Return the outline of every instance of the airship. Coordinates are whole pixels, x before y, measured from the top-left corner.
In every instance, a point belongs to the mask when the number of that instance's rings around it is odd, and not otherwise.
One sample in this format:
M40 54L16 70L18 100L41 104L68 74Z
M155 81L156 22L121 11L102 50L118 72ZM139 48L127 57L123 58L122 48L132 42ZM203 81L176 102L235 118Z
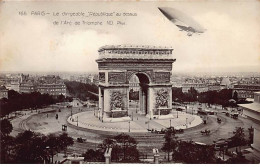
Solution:
M191 17L188 16L182 12L177 10L173 8L167 7L158 7L158 8L163 15L169 20L177 26L180 30L181 31L186 31L188 36L192 36L195 33L200 34L205 32L206 30L197 22Z

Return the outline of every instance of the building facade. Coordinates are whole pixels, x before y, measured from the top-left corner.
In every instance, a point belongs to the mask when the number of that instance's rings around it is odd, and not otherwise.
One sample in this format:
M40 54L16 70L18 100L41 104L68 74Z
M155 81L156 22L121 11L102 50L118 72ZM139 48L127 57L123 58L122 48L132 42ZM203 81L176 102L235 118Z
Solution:
M236 84L238 85L234 85L233 92L234 93L236 91L238 95L238 97L239 99L254 98L254 92L256 92L260 91L260 85L258 84Z
M259 162L260 163L260 127L260 92L255 92L254 95L254 102L249 104L239 104L243 109L243 115L247 117L247 118L252 120L256 123L253 126L254 129L254 133L253 144L251 145L253 149L252 151L254 160Z
M64 83L58 83L46 84L42 83L44 84L38 84L36 90L37 91L41 93L42 94L48 94L54 96L62 95L66 96L66 87Z
M5 98L9 99L8 98L8 88L7 90L5 86L0 86L0 99Z
M200 93L202 92L206 92L210 89L208 89L208 85L204 83L186 83L182 84L182 92L184 93L188 93L191 88L193 88Z
M33 82L29 81L27 82L22 82L20 85L20 93L31 93L36 91L36 86Z

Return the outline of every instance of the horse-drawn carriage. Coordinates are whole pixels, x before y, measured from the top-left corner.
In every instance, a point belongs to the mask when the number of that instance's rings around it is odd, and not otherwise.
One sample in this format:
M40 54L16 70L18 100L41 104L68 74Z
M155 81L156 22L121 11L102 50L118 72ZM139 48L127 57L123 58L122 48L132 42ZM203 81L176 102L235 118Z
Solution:
M221 123L222 120L219 118L217 118L217 122L220 123Z
M202 129L201 134L203 135L206 134L204 135L209 135L210 134L210 130L205 129L204 132Z

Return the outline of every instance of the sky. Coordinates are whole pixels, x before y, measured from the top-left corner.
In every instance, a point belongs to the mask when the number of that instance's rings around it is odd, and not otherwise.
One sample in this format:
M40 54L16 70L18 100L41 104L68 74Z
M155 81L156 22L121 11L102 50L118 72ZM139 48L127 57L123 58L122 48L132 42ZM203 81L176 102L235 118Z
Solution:
M260 72L260 1L248 0L250 1L198 1L194 2L190 1L156 2L53 2L0 2L0 71L67 72L97 72L98 68L95 60L98 59L98 48L104 45L120 45L125 44L142 45L165 46L174 48L173 57L177 59L173 66L173 72ZM158 10L158 7L170 7L181 11L195 20L205 28L206 32L200 35L194 34L190 37L185 32L181 31ZM138 16L115 16L75 17L55 16L52 14L58 12L62 15L63 12L95 12L136 13ZM102 26L95 25L91 26L87 25L53 25L54 21L63 21L65 20L74 22L77 21L96 21L103 22ZM42 16L31 15L31 11L43 11L51 14ZM115 23L118 21L125 22L127 25L109 25L105 23L111 20ZM28 15L24 16L19 15L19 11L26 11Z

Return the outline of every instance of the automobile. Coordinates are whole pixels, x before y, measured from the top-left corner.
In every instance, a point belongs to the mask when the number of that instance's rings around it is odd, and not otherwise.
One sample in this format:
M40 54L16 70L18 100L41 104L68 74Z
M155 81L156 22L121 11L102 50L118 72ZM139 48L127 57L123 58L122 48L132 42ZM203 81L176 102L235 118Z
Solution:
M72 105L67 105L67 108L72 108Z
M221 123L222 120L219 118L217 118L217 122L220 123Z

